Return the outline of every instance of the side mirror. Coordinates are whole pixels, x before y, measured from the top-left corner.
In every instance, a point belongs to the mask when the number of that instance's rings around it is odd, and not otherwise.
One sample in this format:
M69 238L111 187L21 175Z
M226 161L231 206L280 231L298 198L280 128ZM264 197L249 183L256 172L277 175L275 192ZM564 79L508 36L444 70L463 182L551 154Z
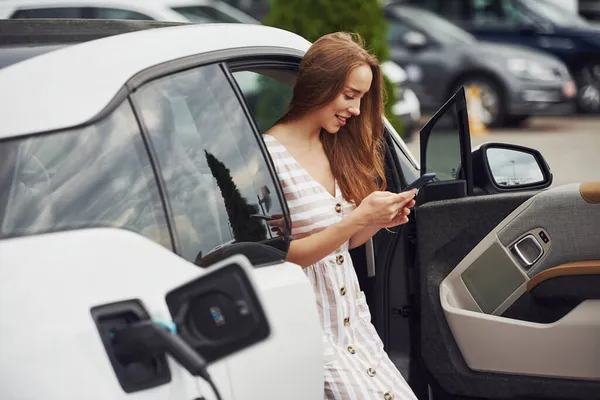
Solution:
M495 193L528 190L538 190L546 188L552 184L553 176L547 163L539 151L527 147L502 143L485 143L473 152L474 180L475 186L482 188L489 193Z
M417 31L409 31L404 35L403 40L403 44L408 48L412 50L419 50L427 46L428 42L427 37L423 34Z

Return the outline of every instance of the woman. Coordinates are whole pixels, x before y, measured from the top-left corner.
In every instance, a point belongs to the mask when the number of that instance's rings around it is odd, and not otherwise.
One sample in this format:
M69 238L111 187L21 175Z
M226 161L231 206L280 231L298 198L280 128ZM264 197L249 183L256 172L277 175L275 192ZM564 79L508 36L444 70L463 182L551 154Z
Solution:
M325 35L314 43L303 58L288 112L263 136L273 160L291 213L293 239L289 246L288 260L303 267L315 291L322 324L325 355L325 394L327 399L416 399L409 386L383 350L383 345L371 321L369 310L358 281L348 250L363 244L380 229L396 226L408 222L409 208L413 206L415 191L397 194L385 191L386 184L383 162L382 78L378 60L363 48L359 37L344 33Z

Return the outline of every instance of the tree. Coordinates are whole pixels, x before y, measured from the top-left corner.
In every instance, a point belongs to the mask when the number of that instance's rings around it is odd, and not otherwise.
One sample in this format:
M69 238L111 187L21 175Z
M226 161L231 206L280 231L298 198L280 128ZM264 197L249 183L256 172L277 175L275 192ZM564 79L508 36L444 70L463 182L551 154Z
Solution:
M270 12L263 23L296 33L313 42L323 35L337 31L356 32L365 40L366 47L373 52L382 63L389 59L389 48L387 42L387 23L379 0L271 0ZM392 108L397 100L394 85L384 75L385 95L384 99L386 116L401 136L404 132L402 125L393 115Z
M251 217L251 215L260 213L258 206L253 204L248 204L247 200L242 196L231 176L229 169L213 155L205 150L205 154L207 162L212 174L216 180L224 200L225 206L233 233L234 238L236 242L255 242L266 239L266 230L262 223L257 219Z

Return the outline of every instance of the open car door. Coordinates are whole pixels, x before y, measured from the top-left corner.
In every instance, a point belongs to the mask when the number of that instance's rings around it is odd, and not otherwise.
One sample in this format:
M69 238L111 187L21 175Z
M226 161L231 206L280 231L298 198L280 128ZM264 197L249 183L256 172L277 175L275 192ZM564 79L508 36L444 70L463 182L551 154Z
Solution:
M405 279L408 287L406 318L410 321L411 358L409 380L419 399L562 399L585 400L600 399L600 182L573 184L548 189L552 181L551 171L537 150L491 142L471 151L464 89L460 89L421 131L421 174L436 172L438 180L419 189L413 221L413 233L406 247L413 252L405 272L395 264L389 278L386 334L393 348L394 338L405 336L393 298L404 286Z

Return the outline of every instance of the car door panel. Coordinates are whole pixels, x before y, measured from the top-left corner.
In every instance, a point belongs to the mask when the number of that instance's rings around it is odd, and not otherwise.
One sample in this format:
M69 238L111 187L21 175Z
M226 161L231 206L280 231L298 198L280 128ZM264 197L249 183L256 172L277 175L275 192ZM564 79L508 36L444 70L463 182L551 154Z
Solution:
M502 313L519 298L535 289L538 281L543 282L558 276L562 277L588 275L600 272L600 251L599 245L600 206L588 203L581 195L579 184L572 184L540 193L522 205L495 228L457 265L440 286L440 297L446 318L467 365L473 370L579 379L600 379L600 299L600 288L588 291L592 299L584 299L563 317L551 324L543 324L501 317ZM587 286L585 279L570 282ZM526 235L527 240L514 247ZM535 258L540 258L530 265Z
M463 260L500 224L513 212L520 214L519 207L525 207L536 199L533 192L473 197L455 200L433 202L421 206L416 210L417 254L419 260L420 304L419 308L420 326L419 346L423 364L434 380L445 392L460 396L494 399L517 399L527 397L543 399L591 399L590 393L600 393L600 382L587 380L549 378L546 370L543 376L530 376L531 362L518 354L517 360L524 365L520 375L514 371L510 373L504 368L496 368L505 371L491 372L476 371L481 365L463 355L461 350L484 343L480 349L485 350L487 363L500 363L499 358L511 352L511 347L499 345L485 337L502 338L497 332L488 327L487 335L479 325L470 324L470 336L458 345L452 329L462 329L458 320L449 324L440 293L445 294L442 283ZM598 362L589 356L579 362L580 370L587 368L589 375L593 375ZM570 325L582 315L590 312L590 305L585 305L561 325ZM499 323L512 320L498 316L487 315L480 319L485 323ZM572 338L563 334L555 345L569 348ZM512 353L518 353L527 346L519 346L520 336L512 336L511 346L518 346ZM473 316L477 311L457 310L458 317ZM517 326L542 329L538 324L512 322ZM588 346L594 346L594 336L587 336ZM593 322L586 321L587 330L593 329ZM546 351L552 348L537 346L538 351ZM563 228L559 227L556 236L560 235ZM467 355L477 357L471 350ZM525 224L523 231L531 230ZM593 348L587 347L589 353L593 353ZM580 371L577 375L586 375ZM446 301L445 306L452 304ZM477 316L484 316L479 312Z

